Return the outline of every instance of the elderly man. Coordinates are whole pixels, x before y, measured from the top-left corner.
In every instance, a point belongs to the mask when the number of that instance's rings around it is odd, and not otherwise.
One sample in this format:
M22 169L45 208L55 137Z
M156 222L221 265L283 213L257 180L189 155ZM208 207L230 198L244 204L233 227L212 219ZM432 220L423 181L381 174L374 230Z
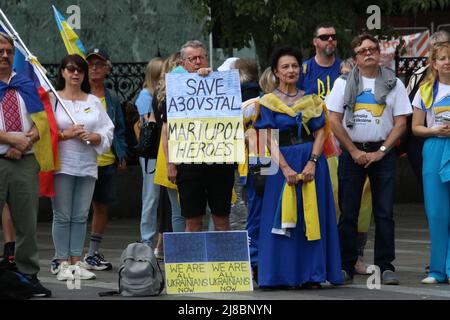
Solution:
M340 68L341 60L336 57L337 37L336 31L332 23L325 22L318 25L315 29L313 43L316 52L315 56L303 63L302 68L297 86L307 94L317 94L320 98L324 99L330 92L336 79L340 76Z
M36 234L36 230L39 201L39 181L38 174L40 165L42 170L50 169L49 164L44 161L42 156L50 147L50 137L47 117L33 82L24 76L15 73L12 69L15 51L13 39L6 34L0 32L0 182L0 209L8 202L16 234L15 260L18 270L29 278L32 285L34 296L51 297L51 291L43 287L36 276L40 270Z
M186 232L202 231L202 220L205 213L207 202L210 207L216 231L225 231L230 229L229 218L231 207L231 202L232 190L234 182L234 165L226 164L184 164L176 165L167 161L168 179L177 184L179 193L182 214L186 219ZM208 66L207 54L203 44L199 41L188 41L180 50L183 68L190 73L197 73L203 76L207 76L212 71ZM163 136L165 148L167 151L167 119L163 119L164 123L163 130Z
M100 246L108 220L108 211L109 207L117 199L116 184L116 179L117 169L122 170L126 170L126 155L127 145L125 139L125 124L120 102L115 93L105 87L105 81L108 75L111 71L112 65L106 51L98 48L94 48L88 52L86 59L89 66L89 78L92 94L99 98L104 108L114 125L114 135L111 149L106 153L97 157L98 171L98 175L93 196L93 212L92 229L90 239L89 250L84 260L88 269L95 270L111 270L112 266L99 251Z
M379 40L368 34L362 34L353 40L351 46L357 66L350 73L346 81L339 77L325 103L331 112L331 124L333 132L340 142L343 149L338 168L340 205L341 213L339 225L343 275L345 283L351 283L353 279L354 267L357 257L357 224L364 182L367 175L370 181L373 200L373 212L376 227L374 261L381 270L383 284L394 285L399 283L392 263L395 258L394 227L393 213L395 182L395 152L391 149L406 128L406 116L411 113L411 107L405 87L390 69L379 66L380 56Z

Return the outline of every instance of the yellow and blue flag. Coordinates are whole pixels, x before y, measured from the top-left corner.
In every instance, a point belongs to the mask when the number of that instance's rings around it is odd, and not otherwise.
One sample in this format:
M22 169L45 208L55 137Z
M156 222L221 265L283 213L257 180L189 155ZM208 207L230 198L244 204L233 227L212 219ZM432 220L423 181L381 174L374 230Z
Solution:
M81 41L78 36L73 30L67 22L62 14L52 5L54 11L55 19L62 38L66 47L68 54L77 54L85 58L86 56L86 51Z
M12 88L19 92L25 103L27 109L31 117L39 132L40 139L34 146L34 151L36 159L40 166L40 195L46 197L53 197L55 193L53 179L53 172L59 169L58 140L58 131L51 104L48 92L50 88L42 76L38 69L42 67L36 57L29 56L23 46L19 43L14 41L15 53L13 68L17 74L9 84L0 81L0 104L7 89ZM0 31L12 36L4 24L0 22Z

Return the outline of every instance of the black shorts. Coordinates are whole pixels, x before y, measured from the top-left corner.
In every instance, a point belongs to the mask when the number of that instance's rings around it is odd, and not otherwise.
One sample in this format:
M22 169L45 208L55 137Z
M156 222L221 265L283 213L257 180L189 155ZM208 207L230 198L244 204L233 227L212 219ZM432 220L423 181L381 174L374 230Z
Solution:
M117 197L116 190L116 177L117 173L116 164L105 166L98 166L98 179L96 182L92 201L108 205L115 203Z
M235 165L223 164L182 164L177 166L177 183L180 201L181 211L182 216L186 218L191 218L205 215L207 202L212 214L218 216L226 216L230 214L231 207L232 191L234 184L234 175Z

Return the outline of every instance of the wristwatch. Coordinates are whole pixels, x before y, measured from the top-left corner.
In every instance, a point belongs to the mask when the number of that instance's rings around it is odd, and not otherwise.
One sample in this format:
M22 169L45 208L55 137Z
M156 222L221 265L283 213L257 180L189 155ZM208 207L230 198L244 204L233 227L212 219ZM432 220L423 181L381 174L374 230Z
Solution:
M319 157L318 155L312 154L311 155L309 159L309 161L311 161L317 164Z
M386 146L382 145L381 147L380 145L379 151L384 152L382 153L387 153L388 152L388 148Z

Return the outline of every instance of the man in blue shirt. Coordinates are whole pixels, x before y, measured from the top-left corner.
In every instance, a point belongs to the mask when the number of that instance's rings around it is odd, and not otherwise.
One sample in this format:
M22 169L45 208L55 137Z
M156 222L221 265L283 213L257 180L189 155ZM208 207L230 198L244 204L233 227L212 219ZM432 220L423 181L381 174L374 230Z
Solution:
M315 56L303 63L299 80L297 86L307 94L316 94L324 100L325 98L330 92L336 79L340 76L340 68L341 60L336 57L337 36L334 26L330 23L326 22L318 25L315 30L313 42L316 52Z

